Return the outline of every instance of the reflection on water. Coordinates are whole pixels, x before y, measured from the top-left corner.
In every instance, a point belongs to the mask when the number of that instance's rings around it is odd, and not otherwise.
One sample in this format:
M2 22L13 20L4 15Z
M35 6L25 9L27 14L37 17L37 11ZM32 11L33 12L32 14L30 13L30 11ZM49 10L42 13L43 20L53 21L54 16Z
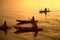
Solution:
M18 39L18 40L60 40L60 27L59 27L59 23L57 23L57 21L56 21L56 24L55 24L50 21L49 21L49 23L48 23L49 25L46 24L46 25L43 26L43 25L39 25L40 23L37 23L38 25L39 26L45 30L38 33L37 37L35 39L33 35L34 33L29 32L29 33L14 34L14 31L16 31L13 27L13 25L11 30L8 30L8 34L6 35L4 34L4 32L0 31L0 40L17 40ZM54 24L54 25L51 25L50 23ZM58 24L57 26L56 24ZM43 24L44 24L44 23ZM25 25L24 26L25 26ZM27 26L27 25L26 25ZM31 26L31 25L30 26ZM49 25L50 25L50 26Z
M47 19L45 20L45 19L40 20L39 18L41 18L40 15L39 16L36 14L34 16L36 16L37 20L40 22L37 23L38 24L38 27L43 28L45 30L38 33L37 37L35 39L33 35L35 33L29 32L29 33L14 34L14 31L16 31L16 29L13 28L13 26L10 25L16 25L17 22L16 22L16 19L20 19L21 18L21 19L26 19L27 20L27 19L30 20L30 19L28 19L28 17L25 14L23 15L21 14L20 16L16 15L13 14L12 16L10 13L4 16L5 15L1 16L1 18L0 18L0 24L3 24L3 23L6 20L8 25L11 26L12 28L11 30L8 30L8 32L6 36L3 31L0 31L0 40L60 40L60 20L57 19L57 20L56 19ZM31 24L21 25L21 26L27 26L28 27L29 26L30 27L30 26L33 26ZM24 18L24 15L25 15L25 18ZM8 16L8 18L6 16ZM30 18L32 18L29 16ZM23 16L23 18L22 17ZM11 19L11 18L13 18ZM10 15L9 15L10 14ZM22 16L21 15L22 15ZM26 17L27 17L27 18ZM37 17L38 17L38 18ZM12 23L12 24L11 24Z

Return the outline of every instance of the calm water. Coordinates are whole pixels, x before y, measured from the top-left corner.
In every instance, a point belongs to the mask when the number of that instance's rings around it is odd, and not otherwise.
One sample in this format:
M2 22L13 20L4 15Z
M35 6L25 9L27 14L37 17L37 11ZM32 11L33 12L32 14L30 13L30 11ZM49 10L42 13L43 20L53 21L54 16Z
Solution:
M10 27L12 27L11 30L8 30L8 34L6 36L3 31L0 31L0 40L60 40L60 19L59 18L60 15L56 15L53 13L53 15L50 14L48 14L49 16L46 17L46 20L44 16L41 16L42 15L37 13L37 14L36 13L35 14L30 13L28 14L28 13L24 13L23 14L18 12L17 14L16 12L1 12L1 14L0 14L0 25L2 25L4 21L7 21L7 25L9 25ZM38 33L37 37L35 39L33 35L35 33L29 32L30 33L14 34L14 31L16 31L16 29L14 29L12 25L16 25L17 24L16 19L21 19L21 20L30 20L32 18L32 16L35 16L35 20L38 20L39 22L37 24L39 28L43 28L45 30ZM31 24L21 25L22 26L32 27L32 25ZM44 15L44 14L43 14ZM30 15L30 16L29 16ZM40 16L41 16L41 17Z

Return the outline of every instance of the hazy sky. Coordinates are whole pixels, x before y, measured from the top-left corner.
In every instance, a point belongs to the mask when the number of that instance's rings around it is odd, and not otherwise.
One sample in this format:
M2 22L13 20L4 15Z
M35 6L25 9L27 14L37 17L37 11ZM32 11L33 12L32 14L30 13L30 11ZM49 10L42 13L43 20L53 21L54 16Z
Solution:
M24 10L29 10L27 9L32 10L38 10L46 7L47 8L53 9L56 10L60 10L60 0L0 0L0 2L1 8L0 6L1 10L8 11L6 10L11 10L15 11L13 10L17 11Z
M52 14L53 14L52 10L57 10L59 10L59 11L55 12L55 11L54 12L55 15L54 14L54 18L57 13L58 13L59 17L60 17L59 13L60 14L60 1L60 0L0 0L0 14L1 12L0 16L2 14L4 16L10 17L13 18L11 17L15 18L22 17L26 18L27 16L31 16L30 17L34 15L35 16L38 18L41 18L41 16L38 12L40 12L38 11L45 8L49 8L51 11L49 14L51 13ZM20 12L18 15L15 11L22 12L23 12L27 14L21 14ZM7 12L9 11L13 11L15 12ZM31 14L33 13L37 13L39 14ZM6 19L5 17L4 19ZM29 13L26 13L27 12ZM30 12L31 12L31 13L30 14ZM10 16L10 14L11 14L11 15ZM16 17L16 15L17 15L17 16ZM2 20L3 20L3 19L2 18ZM52 16L53 16L53 15L52 15Z
M26 12L31 14L27 15L29 14L22 14L26 16L33 15L30 13L38 13L39 15L39 10L46 8L48 8L52 11L50 13L52 14L53 13L52 10L59 10L60 10L60 0L0 0L0 10L1 8L0 12L1 11L5 13L4 11L7 11L5 12L9 11L17 11L21 13L21 12L26 13ZM55 15L56 13L60 14L60 11L55 12L55 11L54 12ZM18 14L16 13L16 15L20 15ZM10 13L10 14L11 14L12 13ZM9 13L9 12L8 12L8 13Z

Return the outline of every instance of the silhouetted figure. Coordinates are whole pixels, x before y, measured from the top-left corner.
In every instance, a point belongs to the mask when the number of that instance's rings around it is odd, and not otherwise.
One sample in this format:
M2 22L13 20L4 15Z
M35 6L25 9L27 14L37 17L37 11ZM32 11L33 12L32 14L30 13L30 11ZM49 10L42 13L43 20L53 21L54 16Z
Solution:
M47 12L51 12L49 10L48 11L46 7L42 12L42 10L38 12L40 13L44 13L46 18L47 15Z
M0 30L5 32L6 35L7 33L8 28L11 28L7 26L6 21L4 23L0 28Z
M33 19L31 21L33 22L30 24L34 25L31 27L22 27L20 26L21 27L16 26L14 28L19 29L15 31L17 32L13 32L17 34L20 33L32 32L34 32L34 37L37 37L38 31L43 31L43 29L42 28L38 28L37 24L38 23L34 22L34 16L32 17Z
M35 18L33 16L31 20L15 20L20 23L17 23L17 25L24 24L36 22L39 22L33 19Z

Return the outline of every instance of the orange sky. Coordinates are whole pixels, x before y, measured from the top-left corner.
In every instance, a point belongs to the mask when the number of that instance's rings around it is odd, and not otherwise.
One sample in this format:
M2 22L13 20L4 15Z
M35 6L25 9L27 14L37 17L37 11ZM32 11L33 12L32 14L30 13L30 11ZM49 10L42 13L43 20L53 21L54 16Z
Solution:
M25 9L29 9L36 10L37 8L37 10L47 7L45 8L55 9L53 10L57 9L55 10L60 10L60 0L3 0L5 1L1 0L0 0L1 8L1 9L6 10L18 10Z
M54 18L56 16L57 12L60 17L60 15L59 14L60 14L60 0L0 0L0 13L2 13L0 15L2 14L3 16L11 17L11 18L18 18L18 17L22 17L27 19L26 17L29 16L28 18L30 17L31 18L33 15L37 17L39 19L39 18L42 18L41 14L39 14L39 10L44 9L44 8L49 8L51 10L51 12L48 14L49 17L49 14L52 14L53 13L53 15L50 15L50 16L53 16L54 15ZM59 11L57 11L55 12L55 11L52 11L52 10L59 10ZM15 12L9 12L9 11L15 11ZM16 13L16 11L19 11ZM23 14L21 14L22 12ZM36 14L36 13L38 13ZM10 15L10 14L12 14ZM17 15L17 17L16 16ZM18 13L18 14L17 14ZM20 14L20 15L19 14Z
M27 13L31 12L29 13L39 13L39 10L46 8L45 7L50 9L52 13L52 10L60 10L60 0L3 0L5 1L1 0L0 1L0 3L1 7L0 5L1 10L0 11L4 12L5 11L17 11L25 13L27 12ZM59 11L58 15L60 13Z

